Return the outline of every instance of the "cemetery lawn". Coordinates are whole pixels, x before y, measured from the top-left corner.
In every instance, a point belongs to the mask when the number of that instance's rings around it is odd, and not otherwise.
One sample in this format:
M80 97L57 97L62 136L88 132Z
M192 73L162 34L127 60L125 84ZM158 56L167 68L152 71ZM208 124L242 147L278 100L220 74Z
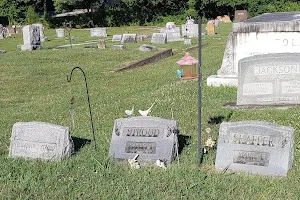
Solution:
M0 56L0 135L0 199L7 199L298 199L300 194L300 143L299 130L300 106L284 109L235 109L222 107L224 103L236 101L237 89L232 87L206 87L206 80L209 75L216 74L221 65L228 34L231 30L231 24L221 24L217 35L221 40L213 39L213 36L207 36L203 41L209 44L203 48L203 93L202 123L203 145L207 137L205 129L211 127L213 138L217 139L220 121L261 120L287 126L291 126L295 129L294 160L293 167L286 178L247 175L242 173L221 172L214 169L216 150L210 150L204 156L203 163L200 168L197 163L197 80L181 81L176 74L178 60L184 56L186 46L180 41L157 46L160 50L170 48L175 52L173 56L143 67L118 73L110 72L133 61L152 56L155 52L139 52L138 47L143 44L150 44L150 38L143 42L126 45L127 50L121 51L108 49L102 50L79 47L55 50L55 46L68 44L67 40L55 38L55 30L47 30L46 35L50 41L43 43L44 49L39 51L21 52L15 46L22 43L22 37L18 34L16 38L0 40L0 48L8 51ZM179 121L180 136L180 165L175 160L166 170L155 167L132 169L127 165L108 159L108 152L115 119L125 117L124 111L133 107L143 110L147 109L155 101L151 116L171 119L171 107L174 112L174 118ZM39 121L71 126L70 115L70 100L73 95L75 99L75 128L71 133L73 137L92 140L88 108L83 77L79 71L74 71L71 84L67 82L67 77L74 66L81 66L86 74L88 83L95 128L96 139L98 148L95 152L93 143L84 145L78 152L69 159L61 162L44 162L37 160L12 159L8 157L12 124L18 122ZM122 27L108 29L107 45L112 46L111 38L113 34L132 33L145 33L160 32L152 27ZM89 38L89 30L72 30L73 44L95 39ZM197 57L198 53L195 49L190 55ZM193 43L197 44L197 39L193 39Z

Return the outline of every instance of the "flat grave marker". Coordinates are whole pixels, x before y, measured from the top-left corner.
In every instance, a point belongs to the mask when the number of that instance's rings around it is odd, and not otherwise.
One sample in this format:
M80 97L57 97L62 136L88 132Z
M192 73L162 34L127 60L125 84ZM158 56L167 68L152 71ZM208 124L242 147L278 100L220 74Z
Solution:
M11 139L9 155L11 157L15 157L30 158L46 160L61 160L70 157L74 147L72 140L71 140L68 127L61 126L59 125L41 122L18 122L13 125Z
M236 22L240 22L248 19L248 14L247 10L236 10L235 12L235 16L234 18Z
M113 35L112 42L121 42L122 38L122 35Z
M121 44L130 43L136 43L137 41L137 34L123 34L121 42Z
M151 43L158 44L166 44L167 40L167 36L166 33L153 33L151 40Z
M144 117L140 115L139 117L135 117L123 119L119 119L115 120L111 143L110 145L109 156L119 159L131 159L137 154L139 154L138 160L147 163L155 163L155 161L159 159L169 164L175 157L175 150L177 139L178 122L174 120L169 120L161 118L148 116Z
M91 37L107 37L107 28L92 28L91 27L90 32Z
M229 169L233 171L241 171L255 174L281 176L287 176L287 172L292 168L293 158L294 129L291 127L281 126L271 123L259 121L242 121L238 122L223 122L220 126L217 151L215 166L218 169Z

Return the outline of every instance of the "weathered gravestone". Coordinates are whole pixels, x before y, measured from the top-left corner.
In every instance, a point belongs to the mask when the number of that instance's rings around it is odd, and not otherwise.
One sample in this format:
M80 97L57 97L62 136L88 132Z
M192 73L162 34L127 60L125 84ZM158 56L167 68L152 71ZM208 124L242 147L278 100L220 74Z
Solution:
M9 155L11 157L34 158L45 160L61 160L70 157L74 147L72 139L70 137L69 128L59 125L41 122L18 122L13 125L11 139Z
M153 33L151 40L151 43L158 44L165 44L167 42L167 38L166 33Z
M198 24L183 24L181 29L182 31L182 36L190 38L198 38L198 34L199 30L197 29L199 29Z
M260 105L293 104L300 104L300 53L280 53L276 54L257 55L241 59L239 62L238 80L239 78L238 88L237 105Z
M39 27L40 32L40 36L41 42L44 42L45 41L44 30L43 25L41 24L33 24L31 25Z
M123 34L122 37L121 44L128 43L136 43L137 41L137 34Z
M98 49L105 49L106 47L106 45L105 40L99 40L98 43Z
M294 130L292 127L280 126L270 123L259 121L243 121L239 122L223 122L220 126L216 159L215 166L218 169L229 169L233 171L240 171L264 175L287 176L287 172L292 168L293 158L293 145L294 141L293 136Z
M192 43L192 39L184 39L184 44L187 45L191 45Z
M112 45L111 48L115 50L124 50L125 49L125 45Z
M212 23L208 23L207 26L207 35L215 35L215 25Z
M248 19L248 14L247 10L236 10L235 13L235 18L234 18L236 22L240 22L245 20Z
M177 41L181 41L182 39L181 40L180 28L178 27L175 27L171 28L164 28L160 29L161 34L162 33L166 33L167 37L167 42Z
M90 32L91 37L107 37L107 28L92 28L91 27Z
M164 161L169 164L175 157L176 153L177 142L177 138L178 122L174 120L169 120L161 118L155 117L149 117L138 116L140 117L135 117L123 119L119 119L115 120L111 143L110 145L109 156L119 159L131 159L137 154L139 154L138 161L143 161L147 163L151 162L154 164L156 160L160 159Z
M291 12L289 13L269 13L245 20L245 21L237 23L233 23L233 31L228 38L221 68L218 70L217 75L210 76L207 80L207 85L212 86L218 86L222 85L231 86L238 86L238 61L243 58L255 55L274 53L300 53L300 12Z
M56 38L65 38L65 29L56 29Z
M40 31L39 27L37 26L28 25L23 27L23 39L24 43L21 47L22 52L23 51L28 50L36 50L41 48Z
M113 35L112 42L120 42L122 39L122 35Z
M144 39L143 35L137 35L137 42L142 41L144 41Z
M154 46L143 44L145 45L141 45L139 48L139 50L145 52L149 51L153 51L156 50L156 47Z

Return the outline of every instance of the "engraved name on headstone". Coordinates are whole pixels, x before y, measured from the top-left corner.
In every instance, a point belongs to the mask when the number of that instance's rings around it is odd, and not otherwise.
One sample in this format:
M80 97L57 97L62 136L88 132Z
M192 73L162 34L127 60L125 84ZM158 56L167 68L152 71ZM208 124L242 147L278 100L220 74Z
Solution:
M123 34L122 37L121 44L128 43L136 43L137 41L137 34Z
M293 158L293 145L294 141L293 137L294 131L293 127L281 126L271 123L259 121L242 121L238 122L223 122L220 126L216 159L215 166L218 169L229 169L233 171L240 171L263 175L287 176L287 172L292 168Z
M41 122L18 122L13 125L11 139L9 155L11 157L34 158L45 160L61 160L70 157L74 147L72 140L69 133L69 128L59 125Z
M165 44L167 42L167 38L166 33L153 33L151 40L151 43L158 44Z
M112 42L120 42L122 39L122 35L113 35Z
M274 54L257 55L245 58L239 61L238 80L239 78L238 86L237 105L264 105L287 104L300 104L300 53L278 53Z
M155 117L148 117L138 116L140 117L135 117L123 119L119 119L115 120L111 143L110 145L109 156L119 159L132 159L136 154L140 154L138 160L144 162L149 162L153 163L158 159L166 161L166 163L170 163L175 156L175 152L177 138L178 122L174 120L169 120L161 118Z
M38 26L28 25L23 27L23 39L24 43L21 47L22 52L23 51L28 50L36 50L41 48L40 32L40 28Z
M91 37L107 37L107 28L91 28L90 31Z

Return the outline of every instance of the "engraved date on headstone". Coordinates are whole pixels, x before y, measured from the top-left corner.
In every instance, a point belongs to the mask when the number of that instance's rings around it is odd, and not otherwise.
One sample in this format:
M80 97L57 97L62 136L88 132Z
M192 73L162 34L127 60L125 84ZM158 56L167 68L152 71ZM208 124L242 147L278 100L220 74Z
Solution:
M248 165L267 166L269 165L269 153L265 152L239 151L234 151L233 163L243 164Z

